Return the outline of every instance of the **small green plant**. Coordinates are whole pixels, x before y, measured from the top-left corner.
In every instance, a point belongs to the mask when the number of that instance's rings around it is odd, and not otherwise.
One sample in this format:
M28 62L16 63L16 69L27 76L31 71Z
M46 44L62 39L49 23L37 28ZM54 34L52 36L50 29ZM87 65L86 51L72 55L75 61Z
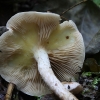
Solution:
M82 74L82 78L83 77L91 76L93 74L90 72L83 72Z

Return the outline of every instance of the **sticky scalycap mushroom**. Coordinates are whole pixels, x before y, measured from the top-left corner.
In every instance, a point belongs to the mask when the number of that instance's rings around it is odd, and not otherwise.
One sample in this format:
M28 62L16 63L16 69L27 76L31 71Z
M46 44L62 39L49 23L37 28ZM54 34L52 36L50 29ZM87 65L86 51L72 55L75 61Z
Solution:
M10 20L8 21L6 26L9 30L3 34L0 38L0 50L3 52L0 52L0 73L3 78L7 81L16 84L17 88L21 91L29 95L34 96L39 96L51 93L51 90L56 94L63 100L73 100L71 99L77 100L63 85L61 82L66 81L75 81L78 76L77 72L79 72L84 60L84 52L85 54L83 40L81 35L73 21L66 21L60 24L59 25L60 16L57 14L52 13L32 12L23 12L17 14L10 18Z

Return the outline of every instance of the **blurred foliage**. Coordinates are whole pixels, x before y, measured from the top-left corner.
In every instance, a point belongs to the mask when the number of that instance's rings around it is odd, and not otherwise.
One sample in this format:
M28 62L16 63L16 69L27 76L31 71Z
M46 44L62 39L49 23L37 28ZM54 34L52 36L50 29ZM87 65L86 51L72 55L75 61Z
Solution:
M93 0L93 1L100 9L100 0Z

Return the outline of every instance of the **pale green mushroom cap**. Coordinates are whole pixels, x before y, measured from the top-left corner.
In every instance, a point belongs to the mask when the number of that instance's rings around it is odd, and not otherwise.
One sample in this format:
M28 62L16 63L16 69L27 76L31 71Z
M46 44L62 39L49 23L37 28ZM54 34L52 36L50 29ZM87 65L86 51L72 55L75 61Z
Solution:
M0 48L1 52L0 53L0 74L6 81L14 83L20 91L32 96L39 96L51 93L51 91L42 79L38 71L37 63L34 57L35 50L41 46L45 48L49 56L51 66L54 72L57 77L61 82L66 81L75 81L76 78L78 78L78 74L75 73L80 72L80 67L81 69L84 59L85 53L83 39L75 24L70 20L71 21L66 21L61 24L59 24L60 17L58 14L50 13L30 12L23 12L15 15L7 22L7 27L9 30L3 34L0 38Z

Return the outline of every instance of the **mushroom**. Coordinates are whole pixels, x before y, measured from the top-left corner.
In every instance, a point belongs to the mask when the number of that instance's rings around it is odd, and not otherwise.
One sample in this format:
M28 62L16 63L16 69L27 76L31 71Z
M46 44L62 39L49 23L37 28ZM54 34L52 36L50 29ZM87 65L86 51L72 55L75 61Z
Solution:
M67 90L68 90L74 94L78 94L82 92L83 88L79 83L75 82L62 82L62 83L66 89Z
M73 21L66 21L60 24L59 25L60 16L57 14L47 12L47 13L40 12L36 12L30 11L32 12L22 12L15 15L9 19L6 26L9 30L3 34L1 35L0 40L0 75L7 81L16 85L19 90L29 95L34 96L39 96L51 93L51 90L63 100L77 100L77 99L73 94L68 91L61 82L66 81L71 81L73 82L77 80L78 76L77 71L78 73L81 69L84 59L85 52L84 47L83 39L81 35Z

